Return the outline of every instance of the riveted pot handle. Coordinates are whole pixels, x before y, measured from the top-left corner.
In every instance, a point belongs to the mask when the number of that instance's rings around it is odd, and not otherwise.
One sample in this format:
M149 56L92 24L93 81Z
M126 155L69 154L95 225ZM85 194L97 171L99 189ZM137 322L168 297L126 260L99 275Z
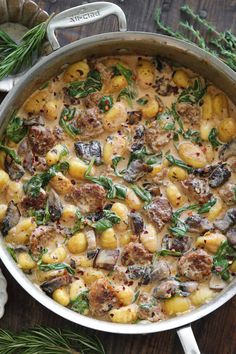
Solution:
M177 332L178 335L182 345L185 354L201 354L196 341L192 330L191 325L189 325L178 329Z
M118 18L119 28L120 31L126 31L127 27L125 14L121 8L115 4L106 2L95 2L78 6L64 11L54 16L50 21L47 28L47 37L54 51L55 50L61 47L57 39L55 34L55 30L65 28L71 28L91 23L104 18L110 15L114 15Z

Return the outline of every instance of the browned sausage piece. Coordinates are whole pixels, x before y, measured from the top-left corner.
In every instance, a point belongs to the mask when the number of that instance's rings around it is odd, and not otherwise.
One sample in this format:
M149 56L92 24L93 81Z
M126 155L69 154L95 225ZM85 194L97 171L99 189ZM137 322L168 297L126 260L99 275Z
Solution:
M42 209L45 207L45 206L47 198L47 193L43 190L41 190L39 195L37 196L39 197L32 197L28 196L24 197L24 198L21 203L21 207L27 211L30 208L37 209L35 210Z
M84 111L80 113L78 120L77 119L78 128L81 129L80 139L86 139L96 137L103 132L102 117L97 106L96 108L91 108Z
M166 131L160 127L159 121L155 120L155 121L151 123L149 127L145 130L146 141L148 145L155 152L160 152L162 147L168 144L173 137L173 132L171 131Z
M206 180L207 179L196 178L190 175L187 180L183 181L182 184L185 189L190 193L190 197L191 197L200 203L205 203L209 201L212 195L212 192L211 194L210 189Z
M29 245L30 249L33 254L37 254L41 252L47 245L49 241L54 239L60 234L65 236L63 230L61 230L53 225L49 225L49 226L44 225L36 228L30 236L29 241Z
M177 104L176 109L178 113L181 117L185 123L188 123L192 125L195 124L199 123L200 115L200 108L195 104L194 104L182 102Z
M220 188L219 193L221 198L226 204L230 206L236 204L235 193L235 184L229 182Z
M142 244L137 242L130 242L129 244L124 247L121 258L121 261L123 265L128 266L136 264L146 264L146 263L151 261L152 259L152 254L146 250Z
M204 279L206 277L210 275L212 266L213 264L213 260L211 256L205 251L201 249L197 249L199 250L194 251L182 256L179 261L178 264L178 269L180 274L192 280L200 281Z
M163 315L161 304L154 298L147 293L142 293L139 297L138 303L139 307L138 312L138 318L142 320L147 320L151 322L156 322L162 319L164 319L164 313Z
M159 231L163 228L165 224L169 222L171 220L172 210L171 206L167 199L164 197L157 197L157 198L153 200L154 201L148 205L147 211L149 218L154 222L157 229Z
M98 279L98 280L94 282L91 286L88 297L89 301L89 307L92 315L97 316L103 316L109 311L114 308L118 308L119 306L119 301L116 295L115 289L114 288L107 279Z
M88 183L86 183L77 188L74 188L72 192L72 199L76 202L78 207L82 213L89 213L96 212L103 209L104 206L106 201L106 193L105 189L101 186L96 184Z
M29 130L29 134L28 136L30 144L32 148L33 152L39 155L44 155L55 145L56 139L54 135L50 129L43 126L31 126Z

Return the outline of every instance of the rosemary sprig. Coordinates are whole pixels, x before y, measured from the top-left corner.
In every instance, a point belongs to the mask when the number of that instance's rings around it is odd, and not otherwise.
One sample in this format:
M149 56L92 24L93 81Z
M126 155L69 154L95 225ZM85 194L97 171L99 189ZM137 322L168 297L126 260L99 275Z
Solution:
M1 30L0 31L0 58L2 58L6 56L11 52L17 47L17 45L13 40L5 31Z
M16 354L20 353L29 354L74 354L79 353L83 354L87 353L96 354L94 353L105 354L104 348L98 338L80 334L69 330L65 330L37 327L36 328L21 332L19 335L7 330L0 329L0 354Z
M49 21L53 15L48 19L48 20L38 25L26 32L26 33L22 38L21 42L17 45L13 49L8 55L3 58L0 64L0 80L9 75L15 72L18 72L22 67L26 67L32 64L34 58L38 56L41 46L46 34L47 25ZM7 39L7 37L4 38Z

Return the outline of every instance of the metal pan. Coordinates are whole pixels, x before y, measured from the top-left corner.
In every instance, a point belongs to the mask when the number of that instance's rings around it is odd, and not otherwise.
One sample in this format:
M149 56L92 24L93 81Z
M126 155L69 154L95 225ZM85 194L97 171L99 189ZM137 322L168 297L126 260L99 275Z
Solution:
M225 92L236 105L236 74L219 60L194 45L158 34L139 32L126 32L126 20L123 11L115 4L103 2L97 2L76 7L65 11L55 16L51 21L48 27L48 38L55 52L44 58L31 69L24 76L11 91L4 100L0 108L0 133L3 132L13 112L19 108L30 94L47 80L59 72L65 63L72 63L91 56L97 56L127 54L149 55L153 56L160 55L179 63L199 73ZM230 299L236 294L236 279L213 300L197 309L183 315L160 322L147 324L119 324L107 322L80 315L58 304L46 295L28 279L16 265L4 247L3 240L0 238L0 257L9 271L22 287L39 302L52 311L70 321L94 329L113 333L132 334L143 334L163 331L176 328L186 354L200 354L191 329L191 323L205 316L218 308ZM90 23L112 14L118 17L120 32L97 35L77 41L61 48L55 35L55 30L61 28L68 28Z

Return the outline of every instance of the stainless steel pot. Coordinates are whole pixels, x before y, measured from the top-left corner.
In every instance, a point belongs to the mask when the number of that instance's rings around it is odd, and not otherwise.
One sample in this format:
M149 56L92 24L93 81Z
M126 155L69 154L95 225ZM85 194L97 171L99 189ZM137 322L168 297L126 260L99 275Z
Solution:
M224 91L236 105L236 74L219 60L194 45L158 34L139 32L126 32L126 22L124 12L116 5L104 2L98 2L79 6L65 11L54 17L48 27L48 38L55 52L44 58L31 69L25 75L5 98L0 108L1 133L3 132L13 112L19 108L30 94L42 84L54 75L58 74L65 63L71 63L90 56L96 56L128 54L134 54L155 56L160 55L179 63L199 73ZM191 329L191 323L214 311L230 299L236 294L236 279L212 301L189 313L161 322L146 324L115 324L83 316L63 307L44 294L39 288L32 284L19 268L15 264L11 257L6 250L1 238L0 243L0 256L3 262L12 275L25 290L38 301L53 312L75 323L98 330L115 333L130 334L143 334L163 331L176 328L184 349L185 353L192 354L200 353ZM111 14L118 16L120 32L97 35L80 40L61 48L54 34L55 29L72 27L93 22Z

